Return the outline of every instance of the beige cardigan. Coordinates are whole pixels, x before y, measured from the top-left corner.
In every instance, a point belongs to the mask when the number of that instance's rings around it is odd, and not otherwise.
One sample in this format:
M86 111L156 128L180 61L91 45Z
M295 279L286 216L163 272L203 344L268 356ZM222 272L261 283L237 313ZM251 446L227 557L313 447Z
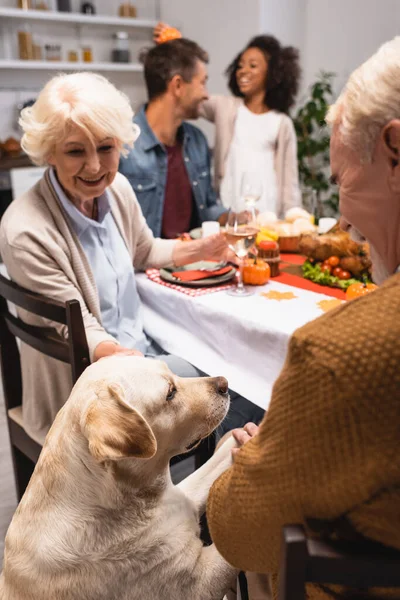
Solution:
M284 218L284 214L290 207L301 205L301 196L299 187L297 153L297 140L292 120L287 115L283 114L278 136L275 158L275 167L277 176L278 194L277 214L280 218ZM235 96L221 96L217 95L211 97L200 106L200 116L216 124L214 155L214 183L216 191L220 190L220 185L225 173L225 166L233 136L236 117L239 108L243 103L243 99Z
M10 277L18 284L48 297L64 302L71 299L80 300L91 360L96 347L100 342L113 339L102 327L98 295L94 277L83 249L68 221L46 172L41 180L31 189L13 202L3 216L0 229L0 252ZM21 358L23 378L23 413L24 425L29 434L36 439L43 440L58 411L69 396L72 386L70 369L69 365L43 355L22 343L21 348ZM115 200L112 204L112 213L130 254L135 269L143 269L149 266L160 267L172 264L172 252L175 241L155 239L147 225L131 186L124 176L118 173L110 189ZM50 325L45 320L21 310L20 315L25 321L33 325ZM62 335L66 336L66 328L54 323L49 323Z

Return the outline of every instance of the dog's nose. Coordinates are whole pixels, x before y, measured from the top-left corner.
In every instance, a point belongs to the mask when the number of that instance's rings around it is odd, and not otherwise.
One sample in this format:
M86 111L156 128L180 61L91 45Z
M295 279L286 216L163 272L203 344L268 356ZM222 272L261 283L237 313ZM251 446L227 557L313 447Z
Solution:
M226 378L221 376L216 378L216 383L217 391L219 394L226 395L228 392L228 382Z

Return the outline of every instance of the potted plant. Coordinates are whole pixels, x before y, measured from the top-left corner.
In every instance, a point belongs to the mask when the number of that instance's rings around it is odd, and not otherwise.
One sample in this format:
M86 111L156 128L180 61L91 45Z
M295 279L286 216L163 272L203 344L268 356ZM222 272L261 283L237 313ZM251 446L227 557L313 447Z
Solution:
M330 134L325 118L329 105L333 101L332 81L334 77L333 73L321 71L316 80L310 87L307 97L303 105L299 107L293 120L298 142L298 156L299 176L303 191L303 201L307 209L315 215L317 219L323 216L336 216L338 212L339 197L336 186L329 181L329 154Z

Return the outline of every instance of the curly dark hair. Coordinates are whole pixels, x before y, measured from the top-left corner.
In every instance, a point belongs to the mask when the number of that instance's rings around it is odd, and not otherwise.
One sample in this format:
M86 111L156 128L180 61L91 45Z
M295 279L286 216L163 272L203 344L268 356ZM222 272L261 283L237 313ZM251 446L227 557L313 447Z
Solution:
M299 53L297 49L291 46L283 47L275 37L267 35L260 35L251 39L245 49L239 53L226 70L229 88L235 96L243 97L236 80L236 75L242 54L247 50L251 48L258 48L264 55L268 64L268 68L264 102L269 109L274 109L287 114L294 103L296 95L298 90L301 71L299 64Z
M195 74L197 61L208 63L208 54L196 43L188 39L182 38L165 42L149 49L145 49L140 53L139 60L144 66L144 74L149 101L163 94L167 89L168 83L176 74L180 74L185 82L190 82Z

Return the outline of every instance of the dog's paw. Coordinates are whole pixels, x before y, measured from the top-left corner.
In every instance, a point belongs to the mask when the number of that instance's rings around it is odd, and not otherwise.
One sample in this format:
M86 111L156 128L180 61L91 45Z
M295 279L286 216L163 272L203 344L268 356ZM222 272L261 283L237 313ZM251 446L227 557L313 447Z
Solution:
M239 445L233 436L234 435L229 435L221 445L217 449L215 454L223 458L229 459L230 462L232 462L232 450L235 448L239 448Z

